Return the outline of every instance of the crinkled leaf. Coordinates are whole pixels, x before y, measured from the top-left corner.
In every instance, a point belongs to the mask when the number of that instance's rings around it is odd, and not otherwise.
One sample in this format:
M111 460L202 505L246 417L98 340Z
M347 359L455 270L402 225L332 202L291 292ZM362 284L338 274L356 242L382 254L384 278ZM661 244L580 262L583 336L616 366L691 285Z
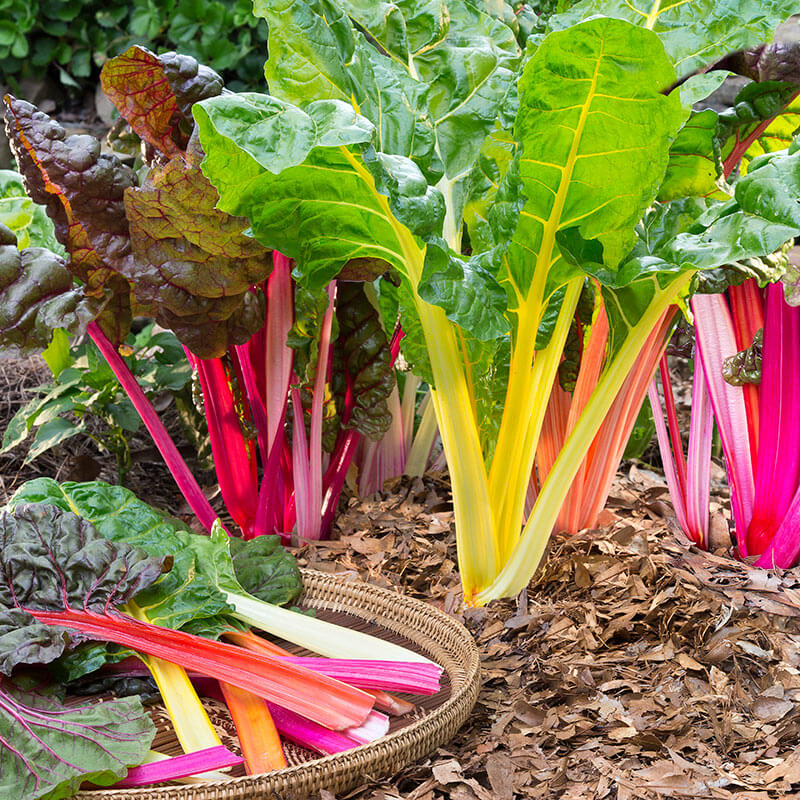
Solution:
M260 290L256 290L225 298L205 298L193 297L191 306L176 312L162 304L158 309L158 317L163 327L171 329L178 337L190 344L192 349L197 348L196 355L203 357L219 356L229 343L243 343L264 324L264 296Z
M364 162L369 170L375 183L375 187L380 194L388 196L390 209L394 217L416 235L425 239L438 236L441 232L445 215L445 201L440 191L436 188L429 186L424 175L414 162L404 157L379 153L370 148L363 152Z
M352 104L376 126L376 148L383 152L412 157L425 170L433 158L434 137L432 126L427 117L427 87L410 77L407 66L379 53L352 24L339 5L323 0L284 0L268 3L259 0L254 5L254 13L267 19L269 24L269 59L264 67L271 94L301 107L314 100L335 99Z
M177 156L162 167L155 167L142 186L126 191L125 204L129 220L134 259L128 276L143 308L162 325L171 327L182 342L201 358L220 357L230 344L241 344L263 324L263 317L251 308L253 299L250 287L263 281L272 269L269 254L258 242L243 233L249 226L247 219L230 216L216 209L218 194L191 157Z
M96 672L105 665L117 663L135 655L131 650L112 643L98 642L86 642L71 650L49 665L49 670L58 682L65 684Z
M74 334L84 333L87 324L104 308L105 297L87 296L81 287L74 285L73 277L65 263L60 257L46 249L33 247L19 251L13 233L0 224L0 341L9 351L24 354L41 351L49 345L54 329L63 328Z
M383 280L380 284L380 290L378 301L384 329L392 331L399 321L404 334L400 343L402 356L408 369L428 384L433 384L430 361L419 317L409 288L405 281L398 285L388 280Z
M732 108L720 113L718 139L723 161L732 160L734 167L738 162L741 174L746 173L753 158L764 153L785 149L791 142L794 134L800 125L800 104L798 87L792 84L770 81L762 83L753 83L746 86L738 93Z
M696 263L704 268L695 275L693 291L703 293L719 293L731 285L737 285L747 278L755 278L761 283L777 280L785 273L785 259L759 254L760 247L758 230L766 224L756 216L749 219L741 214L735 218L738 223L748 222L755 234L748 237L749 249L735 253L723 243L712 244L716 235L726 236L724 227L719 235L713 226L704 240L703 233L721 213L721 209L731 209L732 205L701 198L686 198L652 207L637 228L639 239L631 254L632 260L659 255L669 260L682 259L692 266ZM693 248L700 250L704 247L720 247L714 259L705 259L700 252L693 255Z
M296 561L281 545L279 536L262 535L248 541L233 538L229 538L230 550L236 578L246 592L266 602L277 605L287 605L295 601L302 591L302 578Z
M717 113L710 109L706 109L691 116L678 133L670 148L669 162L665 176L658 193L658 201L664 202L683 197L694 196L702 197L720 194L717 182L722 170L717 142Z
M295 279L319 291L352 260L374 259L403 271L406 265L395 221L386 206L386 199L379 194L369 173L346 145L370 141L374 126L338 101L321 101L309 105L304 111L266 96L248 94L216 98L196 105L194 111L203 147L207 154L201 169L220 193L219 209L250 218L254 235L266 246L278 250L296 261ZM345 128L339 123L346 112L349 123ZM318 125L311 113L317 113L322 124Z
M100 324L113 341L123 341L130 324L131 315L129 286L120 276L131 259L129 235L123 200L124 189L136 184L135 173L112 155L102 154L99 140L84 134L68 136L57 122L28 103L6 95L6 131L30 197L45 207L54 224L56 237L69 254L67 265L70 272L84 283L85 294L92 296L108 295Z
M40 625L25 609L62 610L68 607L94 610L101 614L115 606L123 604L159 579L165 566L165 557L150 557L143 551L123 543L112 543L99 533L92 524L73 513L51 505L13 503L13 509L0 511L0 672L9 675L16 665L24 663L47 663L60 655L63 647L86 640L82 633ZM20 647L21 631L32 625L24 646Z
M494 343L494 352L488 355L487 366L476 377L477 388L476 392L477 416L480 427L480 439L487 467L491 464L506 400L511 354L511 344L510 337L506 336Z
M780 154L763 156L751 165L751 171L735 184L735 201L712 209L713 213L700 218L689 231L682 233L657 253L675 264L689 263L696 268L707 269L773 253L796 234L800 221L800 208L796 199L800 194L800 153L793 155Z
M787 82L800 86L800 41L781 41L768 44L763 44L751 49L732 53L718 62L718 66L759 82L772 81Z
M709 199L694 197L690 197L655 205L646 213L636 229L638 240L632 252L633 257L651 255L658 252L679 235L689 230L708 211L718 207L719 203Z
M551 17L548 22L549 29L562 29L598 14L625 20L638 25L651 27L661 38L665 48L680 75L686 75L715 61L728 53L749 48L771 40L776 26L798 11L797 3L790 0L685 0L681 2L667 2L658 0L582 0L563 13Z
M19 489L10 502L11 508L23 503L47 503L76 513L89 522L116 547L133 547L157 560L172 556L174 566L155 585L143 589L137 596L136 602L152 623L173 628L185 628L190 625L201 625L204 631L217 628L217 634L226 626L223 616L230 608L213 586L197 573L195 557L186 544L191 534L176 521L163 516L122 487L97 482L83 483L66 482L61 484L47 477L27 482Z
M668 204L653 215L649 225L640 231L640 240L631 257L614 273L599 267L584 267L605 284L604 295L611 329L612 351L618 349L624 340L624 331L632 326L654 296L687 271L713 271L718 267L753 269L752 262L770 255L800 232L800 212L797 201L800 196L800 153L790 155L780 153L764 156L753 162L750 172L735 183L735 199L726 203L692 200Z
M347 0L340 6L365 29L390 56L411 69L412 76L429 86L428 107L435 131L438 151L448 178L454 179L465 174L472 168L485 136L491 131L516 80L521 54L513 33L507 25L485 13L479 4L458 0L397 0L391 3L368 0Z
M339 334L335 343L335 363L342 367L334 375L332 382L340 418L344 411L344 400L348 393L352 401L350 417L344 423L344 427L353 428L375 440L380 439L390 426L391 420L387 399L396 384L388 341L377 312L365 294L362 284L340 282L337 291L336 315L338 322Z
M160 54L159 60L176 99L178 109L184 116L191 128L191 108L195 103L207 98L219 95L223 92L222 78L210 68L199 63L194 57L172 51Z
M84 780L99 786L109 786L126 776L128 767L140 764L145 758L155 735L155 726L138 697L126 697L64 706L55 698L21 690L4 680L0 686L0 743L4 752L3 769L0 773L0 796L17 800L57 800L70 797L77 793Z
M119 271L130 257L130 244L123 200L124 190L136 184L135 173L112 155L101 154L100 141L85 134L67 136L61 125L29 103L6 95L6 131L24 179L26 191L34 201L46 207L55 227L56 236L70 255L70 270L93 289L103 286L110 270Z
M508 332L510 326L505 316L506 300L505 293L492 274L494 265L492 251L469 258L460 257L451 251L443 240L432 240L428 242L423 273L418 289L421 299L444 308L449 319L473 334L477 339L486 341L498 338Z
M465 182L464 220L468 228L470 244L473 252L485 252L498 243L489 219L489 212L497 196L501 181L509 166L518 146L510 133L497 125L484 142L476 163Z
M746 384L759 384L761 380L762 352L763 348L763 329L759 329L755 334L751 346L724 359L722 363L722 376L727 383L734 386L742 386Z
M106 62L101 72L101 85L105 93L139 137L170 158L185 150L191 128L185 130L191 121L190 108L193 103L205 98L219 95L223 88L221 76L209 68L199 64L194 58L172 52L158 56L135 44L124 53Z

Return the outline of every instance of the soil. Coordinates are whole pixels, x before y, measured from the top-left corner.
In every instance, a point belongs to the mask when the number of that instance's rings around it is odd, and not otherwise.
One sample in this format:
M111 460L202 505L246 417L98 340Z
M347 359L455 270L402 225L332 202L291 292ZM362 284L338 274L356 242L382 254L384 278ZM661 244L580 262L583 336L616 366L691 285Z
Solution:
M528 589L517 598L479 609L464 609L457 572L451 500L446 473L393 480L379 496L343 499L333 540L297 550L301 563L324 571L347 574L421 598L462 621L477 639L482 658L483 687L473 714L457 736L433 755L384 780L369 781L338 799L356 800L511 800L515 798L617 798L621 800L702 796L748 800L789 797L800 787L800 573L756 570L729 557L725 536L717 553L700 553L675 529L663 476L640 463L625 463L617 478L600 529L553 539L547 557ZM40 474L71 478L82 455L100 464L100 478L113 479L113 467L91 442L71 440L61 448L23 467L24 446L0 458L0 491L7 496L22 481ZM128 475L129 488L173 513L187 514L168 474L142 443L138 468ZM34 361L0 361L0 430L46 374ZM726 500L718 495L711 509L717 529L726 529ZM319 800L335 800L325 790Z

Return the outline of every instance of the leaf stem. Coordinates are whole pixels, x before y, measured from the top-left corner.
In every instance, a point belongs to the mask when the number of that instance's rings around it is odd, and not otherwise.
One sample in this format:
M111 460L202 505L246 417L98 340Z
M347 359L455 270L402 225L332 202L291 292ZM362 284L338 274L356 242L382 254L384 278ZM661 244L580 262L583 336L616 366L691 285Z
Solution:
M204 528L210 532L217 516L165 428L162 422L125 362L95 321L91 321L87 327L87 331L103 355L136 409L168 467L182 494Z

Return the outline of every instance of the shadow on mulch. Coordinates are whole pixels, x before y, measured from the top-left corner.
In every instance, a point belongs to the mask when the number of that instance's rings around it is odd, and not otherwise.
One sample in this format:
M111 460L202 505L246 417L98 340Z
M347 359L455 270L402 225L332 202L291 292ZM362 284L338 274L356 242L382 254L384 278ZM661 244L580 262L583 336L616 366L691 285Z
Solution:
M506 800L536 798L644 800L696 796L767 800L793 796L800 783L800 574L756 571L722 553L701 554L670 528L668 499L662 477L630 464L616 482L600 529L569 538L556 537L533 583L518 599L464 611L458 581L449 484L445 473L392 481L381 495L343 501L335 539L298 550L301 563L323 571L344 573L424 599L464 622L479 642L485 683L472 717L449 744L386 780L371 780L338 800ZM90 442L76 440L23 468L19 451L0 456L0 491L6 497L23 481L43 474L69 480L79 456L86 453L102 463L101 479L113 480L113 468ZM128 487L174 514L189 516L168 474L144 436L138 451L145 454L129 476ZM46 373L3 359L0 364L0 430ZM724 498L714 498L711 523L718 533L727 529ZM334 800L323 791L319 800Z

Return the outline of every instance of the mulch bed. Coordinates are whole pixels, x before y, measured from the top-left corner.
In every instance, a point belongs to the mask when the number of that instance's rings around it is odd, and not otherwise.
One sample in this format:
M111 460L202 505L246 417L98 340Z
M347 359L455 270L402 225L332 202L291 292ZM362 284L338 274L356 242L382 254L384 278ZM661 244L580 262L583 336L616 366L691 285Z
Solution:
M425 599L464 621L479 643L485 682L473 716L456 738L426 761L412 765L388 781L369 783L346 796L363 800L434 800L511 800L515 798L653 798L702 796L746 800L786 797L800 781L800 716L796 707L800 696L800 575L768 573L731 560L725 553L701 553L670 527L657 476L634 467L614 485L605 529L556 539L532 585L520 598L475 610L462 610L454 547L445 476L397 481L386 494L351 503L338 519L339 540L306 548L301 555L313 568L344 571Z
M673 527L663 479L651 470L628 464L617 479L600 530L555 539L534 581L520 597L479 609L463 609L457 570L449 485L445 473L392 481L381 495L343 501L334 540L299 549L301 564L325 571L347 574L424 599L464 622L476 638L482 654L484 685L472 718L446 747L388 779L371 781L341 797L362 800L511 800L515 798L616 798L623 800L696 796L757 800L793 796L800 785L800 574L758 571L727 556L725 501L720 496L712 506L712 523L723 548L712 554L697 552ZM20 453L7 454L0 463L0 490L5 494L36 473L66 477L80 444L74 442L22 469ZM0 428L43 376L0 361ZM155 460L129 476L129 488L175 512L185 512L167 474L155 471ZM319 800L334 800L324 790Z

